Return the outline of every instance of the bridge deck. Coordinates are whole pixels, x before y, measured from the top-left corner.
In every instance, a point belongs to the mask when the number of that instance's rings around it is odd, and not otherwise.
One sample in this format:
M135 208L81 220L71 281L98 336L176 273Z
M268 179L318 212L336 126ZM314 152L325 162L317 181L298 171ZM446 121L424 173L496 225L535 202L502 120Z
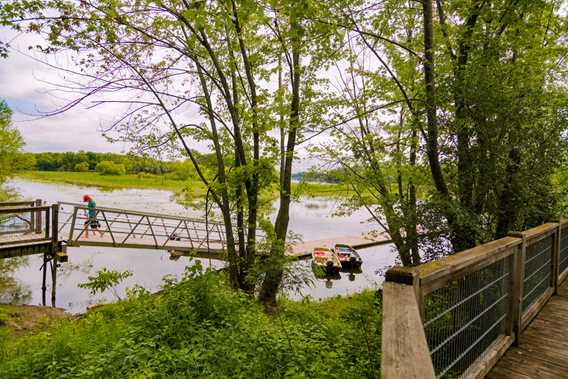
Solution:
M552 297L538 315L521 335L519 346L510 348L503 357L486 377L490 379L516 378L521 379L537 378L541 379L568 378L568 280L565 280L558 290L558 294Z

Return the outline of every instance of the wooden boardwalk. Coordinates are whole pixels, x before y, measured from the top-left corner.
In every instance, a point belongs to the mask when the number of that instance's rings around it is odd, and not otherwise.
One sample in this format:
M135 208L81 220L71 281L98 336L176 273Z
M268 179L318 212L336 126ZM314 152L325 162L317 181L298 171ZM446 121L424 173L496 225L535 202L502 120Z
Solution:
M568 378L568 280L565 280L558 290L558 294L553 296L521 335L519 346L512 346L486 377L490 379L502 379L506 378L525 379L533 378L546 379Z

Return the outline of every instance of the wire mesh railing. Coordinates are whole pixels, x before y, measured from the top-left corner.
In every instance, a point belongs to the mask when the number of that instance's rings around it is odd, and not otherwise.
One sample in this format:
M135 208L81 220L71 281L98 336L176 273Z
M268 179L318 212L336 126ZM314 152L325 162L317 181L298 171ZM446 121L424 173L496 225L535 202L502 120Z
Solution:
M568 273L568 227L564 227L560 229L560 241L559 264L559 272L561 276L566 276Z
M383 330L383 372L389 373L389 378L398 375L431 378L483 378L542 308L558 286L559 280L568 277L568 219L555 223L550 223L488 243L443 259L413 268L397 267L387 271L384 297L396 296L397 288L412 287L411 295L420 317L416 322L421 323L416 335L400 340L417 342L415 346L395 347L401 351L412 351L422 337L430 358L426 361L399 361L404 354L393 354L392 346L397 346L386 338L398 338L394 332ZM383 312L383 325L394 325L401 316L385 308ZM393 310L408 299L388 298ZM405 325L397 334L418 330L412 325ZM405 312L410 312L407 303Z
M478 271L472 272L425 296L425 309L424 328L434 367L438 378L453 378L463 374L487 349L495 339L505 331L505 322L508 315L511 292L511 257L509 256L494 263Z
M552 278L552 266L554 246L554 235L549 236L527 246L526 249L524 267L523 294L522 309L524 313L529 308L553 285Z

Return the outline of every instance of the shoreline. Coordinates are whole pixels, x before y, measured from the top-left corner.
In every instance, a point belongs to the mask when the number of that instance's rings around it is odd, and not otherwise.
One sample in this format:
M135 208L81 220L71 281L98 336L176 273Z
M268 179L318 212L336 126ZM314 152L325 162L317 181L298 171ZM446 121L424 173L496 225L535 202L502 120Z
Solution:
M129 174L117 176L105 175L95 172L44 171L22 171L17 173L13 177L27 180L50 183L66 184L97 187L105 189L149 189L170 191L175 194L180 194L183 190L190 201L206 195L207 190L201 181L189 179L185 180L173 180L162 175L144 174ZM353 192L347 186L340 184L314 183L292 182L292 189L300 197L317 197L340 198L348 196ZM277 189L273 188L273 197L277 198Z

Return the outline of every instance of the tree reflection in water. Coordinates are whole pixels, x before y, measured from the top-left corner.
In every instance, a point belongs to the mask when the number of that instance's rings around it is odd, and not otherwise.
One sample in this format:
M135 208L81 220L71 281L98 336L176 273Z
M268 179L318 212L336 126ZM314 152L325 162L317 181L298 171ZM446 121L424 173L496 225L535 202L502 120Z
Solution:
M28 265L28 257L14 257L12 258L0 259L0 303L19 304L30 303L32 293L30 287L20 282L11 276L15 270L22 266Z

